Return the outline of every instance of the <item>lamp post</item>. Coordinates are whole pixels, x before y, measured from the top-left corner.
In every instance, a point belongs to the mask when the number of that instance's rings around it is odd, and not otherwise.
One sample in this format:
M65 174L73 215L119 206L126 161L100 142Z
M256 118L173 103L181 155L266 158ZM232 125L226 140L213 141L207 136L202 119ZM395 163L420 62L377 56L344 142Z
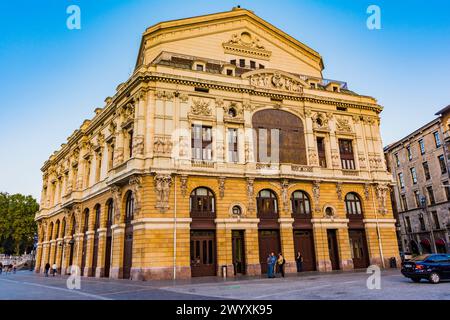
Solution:
M432 249L434 253L437 253L437 250L434 235L433 227L431 221L431 216L428 209L428 206L426 197L424 195L420 195L420 202L421 206L428 218L429 225L432 244Z

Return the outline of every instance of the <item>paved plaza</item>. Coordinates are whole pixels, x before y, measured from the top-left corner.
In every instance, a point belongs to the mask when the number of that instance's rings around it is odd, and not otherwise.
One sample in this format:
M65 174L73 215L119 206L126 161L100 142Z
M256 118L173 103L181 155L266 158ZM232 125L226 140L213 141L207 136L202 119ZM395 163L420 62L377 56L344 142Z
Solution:
M245 277L225 280L215 277L173 281L139 281L87 278L81 278L81 290L71 290L66 287L67 277L56 276L47 278L29 271L21 271L14 274L0 275L0 299L15 299L38 300L42 299L59 300L126 300L130 299L163 300L247 299L252 300L282 300L287 299L318 300L363 299L373 300L385 299L427 300L429 299L450 300L450 281L434 285L424 281L418 284L412 282L401 275L399 270L388 270L381 273L381 289L368 290L366 283L369 275L362 271L323 273L303 273L299 275L289 275L285 278L268 279L261 277Z

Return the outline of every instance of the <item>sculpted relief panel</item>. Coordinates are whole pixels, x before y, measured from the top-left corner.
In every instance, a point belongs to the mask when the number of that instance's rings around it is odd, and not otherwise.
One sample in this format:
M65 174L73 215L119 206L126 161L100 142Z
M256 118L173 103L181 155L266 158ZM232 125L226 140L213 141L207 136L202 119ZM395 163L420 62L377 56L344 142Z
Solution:
M273 71L266 69L268 71L255 73L250 71L251 74L242 77L244 78L248 77L250 81L250 84L256 87L260 87L272 90L278 90L287 91L295 93L299 93L303 92L303 87L305 84L299 79L295 79L294 77L279 71Z

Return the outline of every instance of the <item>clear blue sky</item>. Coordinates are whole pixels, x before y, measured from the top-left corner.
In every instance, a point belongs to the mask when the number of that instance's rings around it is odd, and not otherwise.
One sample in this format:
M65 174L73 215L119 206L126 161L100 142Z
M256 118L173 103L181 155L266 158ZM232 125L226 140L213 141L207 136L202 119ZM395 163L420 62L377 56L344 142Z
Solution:
M325 59L324 77L347 81L350 89L362 94L374 96L385 109L382 114L382 136L385 144L395 141L434 118L434 113L442 107L450 104L450 24L449 19L450 3L445 1L311 0L281 1L207 0L126 1L110 0L75 0L31 1L15 0L0 2L0 138L0 191L29 194L39 198L41 186L41 167L44 162L86 118L92 118L94 107L103 106L105 97L113 95L118 84L126 80L133 70L142 32L149 26L160 21L229 10L237 4L254 11L258 15L319 52ZM381 7L382 30L369 31L366 27L366 9L371 3ZM66 26L66 7L75 3L81 7L81 30L68 30Z

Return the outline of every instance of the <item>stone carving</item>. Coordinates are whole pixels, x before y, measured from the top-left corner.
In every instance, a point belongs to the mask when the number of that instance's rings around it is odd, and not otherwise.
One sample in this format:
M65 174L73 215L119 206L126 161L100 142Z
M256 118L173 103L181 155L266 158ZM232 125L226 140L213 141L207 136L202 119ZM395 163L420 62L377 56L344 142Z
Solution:
M81 222L82 217L82 213L81 206L79 205L75 205L73 208L73 213L75 217L75 223L77 227L77 230L75 230L75 233L81 233L82 229L82 220Z
M135 101L133 100L124 105L119 109L119 113L122 117L122 120L125 124L130 122L134 120L135 112Z
M379 204L379 208L378 210L382 215L386 215L388 211L386 207L386 201L387 195L389 191L389 186L386 184L382 184L378 183L376 186L376 196Z
M358 158L360 168L362 169L366 169L367 167L366 161L366 157L362 154L360 154Z
M122 198L122 191L120 187L116 185L112 185L110 190L112 195L114 206L114 223L117 224L121 222L120 205Z
M269 89L281 90L286 91L292 92L299 93L303 92L303 83L299 80L295 79L293 75L292 77L286 75L279 72L267 72L263 73L254 74L249 76L250 80L250 84L256 87L263 87Z
M144 136L140 135L137 135L133 137L133 154L136 156L142 156L144 153Z
M378 155L374 155L369 157L369 162L371 169L375 169L374 170L382 168L383 159Z
M290 207L289 206L288 190L289 186L289 180L287 179L283 179L281 182L281 193L282 199L283 209L285 212L289 212Z
M167 155L171 154L173 145L170 136L156 136L154 140L154 150L155 154L163 155Z
M193 99L193 104L191 107L191 114L194 115L210 116L212 115L212 111L209 105L210 105L210 102L209 101L205 101L202 99Z
M188 138L183 136L181 137L179 137L179 154L180 158L186 158L188 157L188 153L189 147Z
M142 200L141 202L142 196L142 178L139 176L132 176L129 181L129 186L130 184L134 197L134 207L133 205L134 210L133 214L135 219L139 217L141 210L141 206Z
M248 206L248 211L250 212L254 212L254 178L247 178L247 188Z
M369 200L370 192L370 185L369 183L365 183L364 186L364 192L365 200Z
M243 114L243 109L240 104L239 104L236 102L230 102L229 104L225 106L226 105L223 106L224 114L224 118L242 118Z
M154 177L155 190L156 196L156 203L155 208L159 210L159 211L163 213L164 212L169 208L169 199L170 189L172 182L172 178L170 174L156 174Z
M147 99L147 95L148 89L142 88L144 89L139 90L138 92L134 94L133 99L136 101L145 101Z
M326 114L319 112L318 112L314 114L312 118L313 122L313 128L317 130L329 130L329 119Z
M183 93L184 94L180 94L179 97L179 98L182 103L186 103L188 101L189 97L188 95Z
M186 175L181 175L180 178L181 184L180 188L182 197L185 197L187 194L187 186L188 176Z
M120 147L116 146L114 152L114 156L113 163L114 167L119 165L123 162L124 158L124 151L123 147Z
M233 33L230 40L222 44L223 47L226 53L243 55L263 59L269 59L271 55L271 51L266 50L259 38L253 35L246 31L239 33Z
M225 183L226 177L220 177L218 178L219 192L219 197L222 198L224 197L225 189Z
M352 130L348 120L344 118L337 118L336 121L336 128L338 131L345 132L351 132Z
M217 98L215 99L216 107L220 107L218 108L224 107L224 102L222 98Z
M338 182L337 184L336 182L336 191L338 200L342 200L343 199L342 194L343 190L342 192L342 182Z
M340 156L337 150L332 150L332 151L331 155L333 168L340 168Z
M319 164L319 162L317 154L315 150L309 150L309 165L312 166L318 166Z
M113 136L116 134L117 124L116 126L115 122L111 122L109 125L108 130L110 135Z
M256 107L249 102L244 102L243 105L242 104L244 110L247 111L252 112L254 111Z
M155 95L156 99L161 100L172 100L174 97L175 96L173 92L170 92L157 90L156 92L155 90Z
M320 212L321 211L320 206L320 181L316 180L314 181L313 182L313 189L312 187L314 201L315 205L315 210L316 212Z

